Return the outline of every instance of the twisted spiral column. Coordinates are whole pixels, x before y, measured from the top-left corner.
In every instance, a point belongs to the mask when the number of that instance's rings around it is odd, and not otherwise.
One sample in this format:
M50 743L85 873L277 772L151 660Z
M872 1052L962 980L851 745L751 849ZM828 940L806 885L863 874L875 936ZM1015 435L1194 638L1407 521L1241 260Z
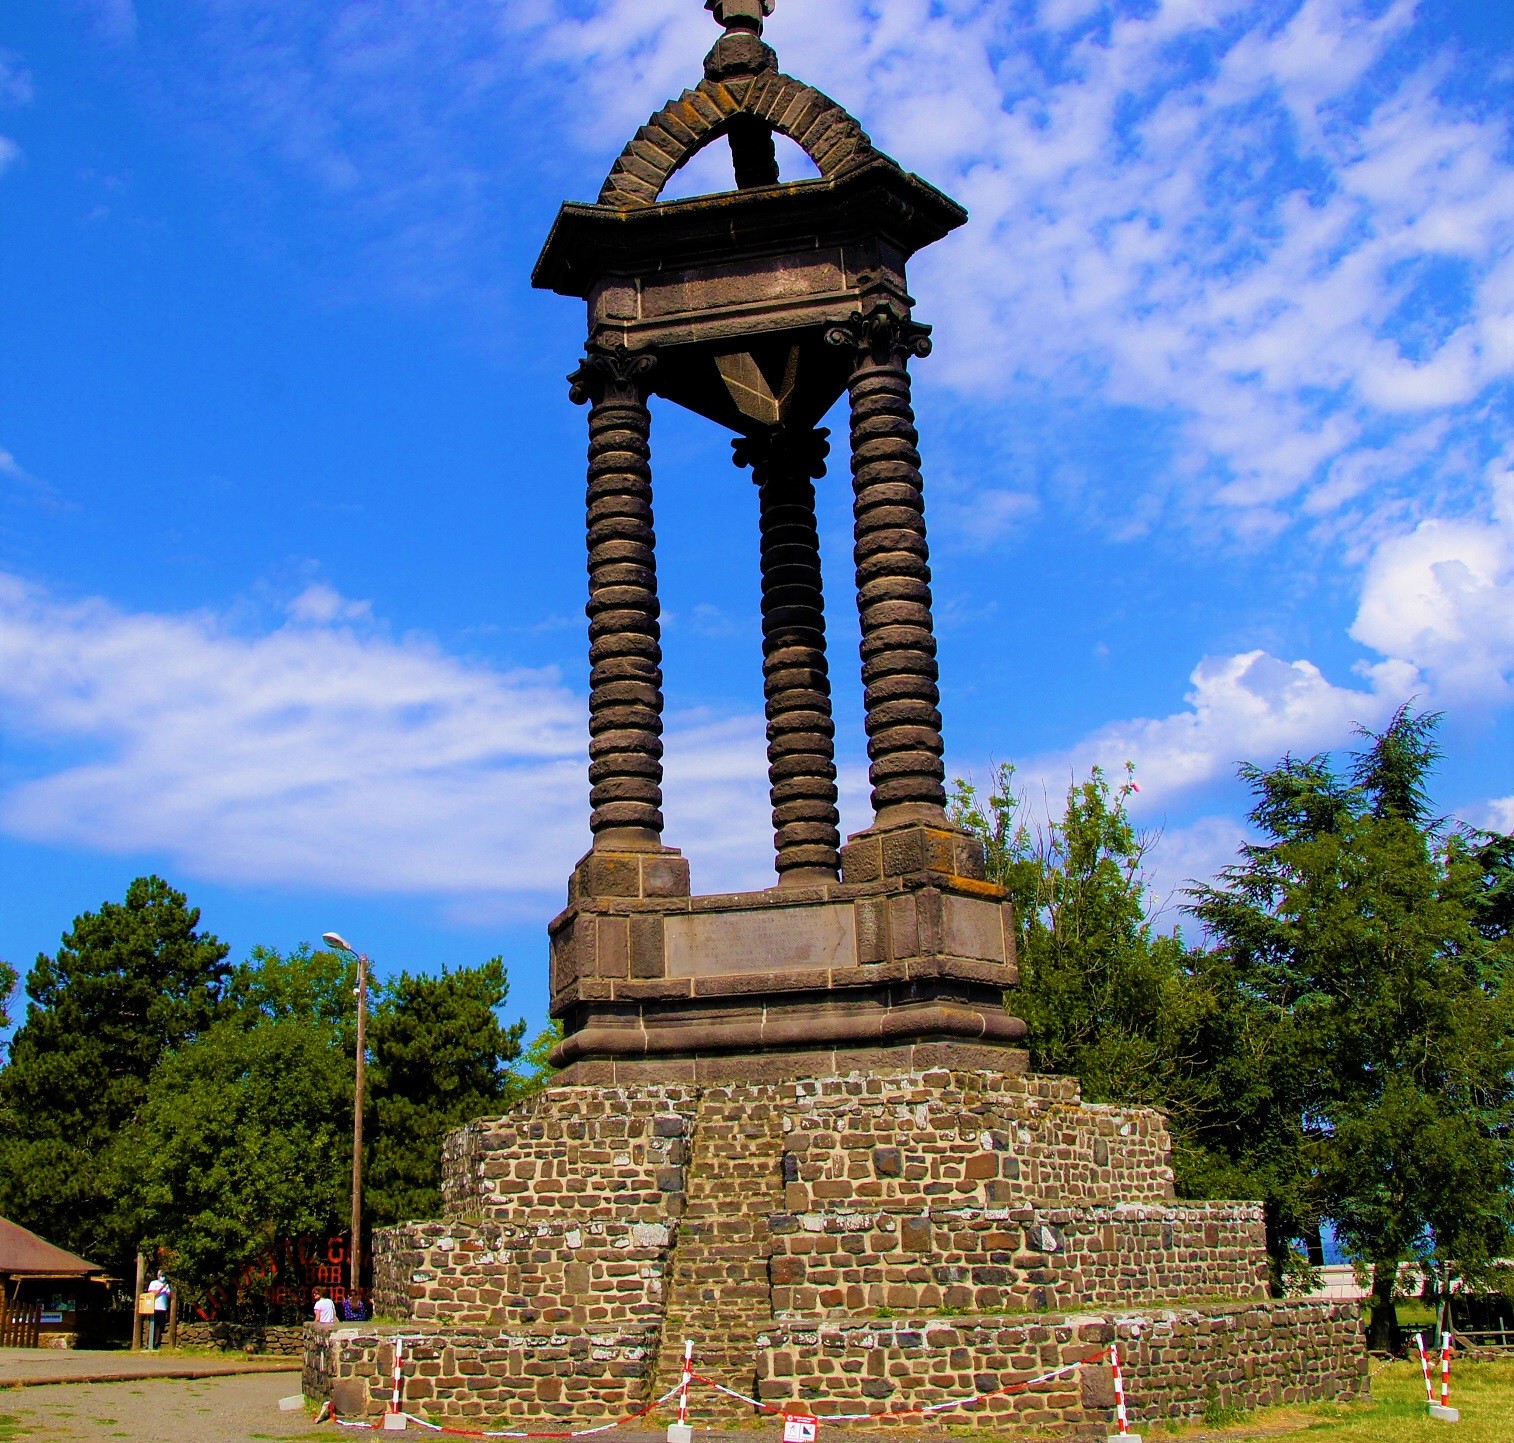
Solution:
M920 461L907 360L930 352L929 329L910 320L906 304L889 292L865 298L864 308L827 332L827 341L852 349L856 361L849 382L854 503L856 581L862 632L861 651L865 714L875 827L913 821L944 823L945 788L938 679Z
M591 346L582 364L569 378L574 403L590 402L587 504L590 664L590 742L591 824L595 848L657 847L662 831L662 675L650 460L650 414L646 403L655 357L619 346Z
M760 498L763 664L770 789L779 886L837 880L840 842L831 697L826 655L823 597L813 481L824 475L829 446L825 430L792 435L780 430L733 442L735 464L752 467Z

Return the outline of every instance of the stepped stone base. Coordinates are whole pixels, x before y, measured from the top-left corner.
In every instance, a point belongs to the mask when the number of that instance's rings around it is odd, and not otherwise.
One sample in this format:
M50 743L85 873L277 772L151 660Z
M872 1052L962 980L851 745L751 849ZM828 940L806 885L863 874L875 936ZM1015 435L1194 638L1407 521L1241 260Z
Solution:
M557 1087L451 1135L443 1151L445 1221L406 1224L375 1235L375 1307L405 1334L411 1401L434 1417L601 1421L645 1404L676 1382L684 1338L695 1338L700 1371L748 1394L840 1411L913 1406L992 1389L1101 1352L1116 1328L1131 1339L1131 1372L1164 1416L1188 1416L1230 1388L1239 1403L1349 1395L1361 1388L1364 1353L1351 1307L1267 1301L1262 1213L1256 1204L1174 1202L1165 1120L1154 1110L1084 1105L1072 1080L961 1067L705 1084L689 1080ZM387 1330L361 1326L307 1331L306 1390L350 1411L377 1411L390 1386ZM1009 1428L1056 1426L1100 1436L1112 1415L1100 1366L1033 1398L987 1400L978 1411ZM706 1394L700 1418L749 1416L740 1403Z
M1318 1300L1268 1301L1061 1314L781 1323L762 1336L755 1357L757 1395L770 1405L823 1413L920 1407L1020 1383L1073 1362L1097 1360L1068 1377L1018 1393L1002 1394L940 1416L939 1420L1015 1434L1103 1439L1114 1420L1113 1376L1102 1354L1118 1337L1130 1416L1137 1427L1199 1418L1212 1403L1239 1408L1363 1396L1368 1392L1368 1366L1354 1304ZM486 1328L417 1329L355 1325L329 1330L307 1326L305 1395L337 1398L345 1416L378 1416L389 1403L393 1336L405 1336L408 1410L429 1418L586 1427L632 1411L671 1386L667 1379L650 1385L657 1350L655 1329L568 1329L515 1332ZM755 1416L698 1388L692 1411L695 1423ZM748 1388L750 1377L721 1379ZM695 1367L711 1372L701 1355Z

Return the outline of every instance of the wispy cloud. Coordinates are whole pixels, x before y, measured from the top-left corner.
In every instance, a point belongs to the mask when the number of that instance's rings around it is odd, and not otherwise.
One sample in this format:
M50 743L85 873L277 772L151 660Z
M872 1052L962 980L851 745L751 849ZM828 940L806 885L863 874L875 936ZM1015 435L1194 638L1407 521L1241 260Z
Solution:
M1173 465L1189 506L1217 506L1235 528L1268 535L1312 503L1345 504L1337 473L1433 414L1476 427L1478 399L1514 374L1514 177L1506 119L1459 100L1444 55L1427 48L1411 3L1369 8L1336 0L1305 0L1281 20L1276 7L1239 0L1077 8L1029 27L1003 5L889 6L889 24L877 24L845 0L819 0L790 14L797 51L861 108L876 138L968 202L974 223L923 261L917 286L943 337L929 368L968 396L1072 395L1169 414L1182 422ZM1380 477L1370 506L1425 482L1413 460ZM1109 490L1143 484L1124 473L1104 480Z
M1048 409L1132 409L1169 420L1176 449L1157 464L1092 478L1117 504L1103 507L1118 531L1146 493L1263 540L1295 522L1417 506L1427 489L1454 489L1466 447L1478 445L1479 404L1514 377L1514 177L1508 125L1432 42L1414 1L1305 0L1282 9L1268 0L1163 0L1009 6L994 0L789 1L769 30L787 67L824 85L858 113L881 144L967 202L974 223L919 262L916 287L944 342L921 376L980 409L986 399L1012 398ZM376 245L422 287L477 281L523 197L539 208L556 186L590 196L621 142L649 112L694 79L714 28L692 0L385 0L336 10L223 0L199 5L201 46L181 69L200 114L218 116L225 143L265 146L368 217Z
M473 909L559 893L574 859L588 844L584 702L551 671L505 670L448 654L421 639L395 640L369 621L369 609L318 583L291 600L282 624L249 636L214 614L129 613L98 599L66 602L15 578L0 575L0 693L12 746L12 783L0 798L0 825L13 836L109 852L166 855L186 874L239 884L269 883L432 897ZM771 877L762 719L694 715L674 720L668 745L670 839L689 846L706 889L766 884ZM15 747L33 744L41 755L24 766Z
M0 49L0 105L11 106L23 106L29 104L34 97L34 88L31 76L21 57L11 51Z
M0 108L26 106L33 100L34 90L30 74L20 57L11 51L0 49ZM0 133L0 176L20 158L22 152L18 142Z

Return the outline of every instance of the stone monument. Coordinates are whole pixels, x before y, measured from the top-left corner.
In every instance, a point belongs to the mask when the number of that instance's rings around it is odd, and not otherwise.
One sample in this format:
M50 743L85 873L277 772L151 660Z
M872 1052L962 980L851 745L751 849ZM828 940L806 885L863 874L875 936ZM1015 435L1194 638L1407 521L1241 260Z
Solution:
M905 280L910 257L967 221L961 206L875 149L857 121L822 93L782 73L762 31L774 0L706 0L722 29L700 81L649 119L615 162L595 204L564 204L535 269L534 284L587 302L588 348L570 379L572 400L587 405L591 849L572 871L566 908L551 924L551 1011L564 1025L553 1086L503 1117L478 1121L448 1139L443 1156L445 1220L383 1230L374 1244L376 1305L394 1325L310 1333L305 1388L353 1411L388 1397L392 1334L405 1333L411 1405L440 1417L599 1421L649 1402L676 1380L685 1338L695 1339L699 1370L749 1394L821 1412L916 1406L999 1389L1123 1341L1133 1416L1187 1417L1208 1402L1351 1395L1363 1386L1364 1353L1349 1306L1268 1299L1262 1214L1258 1204L1175 1202L1165 1120L1149 1109L1083 1105L1072 1080L1029 1075L1011 999L1016 978L1014 921L975 838L948 821L919 443L911 407L909 362L931 351ZM662 682L650 443L653 394L724 425L759 491L763 669L777 881L758 893L695 895L686 858L662 838ZM872 824L841 842L815 497L832 454L821 420L846 395ZM1102 1435L1113 1413L1108 1367L1094 1362L1054 1386L991 1397L962 1419ZM712 143L730 145L736 189L675 202L659 199L672 173ZM773 135L807 151L820 177L783 183ZM728 1417L742 1406L713 1394L700 1404Z

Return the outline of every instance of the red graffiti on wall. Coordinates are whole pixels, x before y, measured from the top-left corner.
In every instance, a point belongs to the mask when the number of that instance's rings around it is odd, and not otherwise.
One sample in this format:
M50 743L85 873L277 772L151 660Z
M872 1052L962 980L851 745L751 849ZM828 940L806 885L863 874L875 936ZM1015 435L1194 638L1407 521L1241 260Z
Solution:
M206 1322L234 1319L248 1303L260 1302L270 1308L293 1308L307 1314L313 1309L315 1289L323 1290L340 1307L350 1297L360 1303L367 1297L367 1266L363 1270L363 1283L354 1294L348 1285L348 1238L344 1233L323 1239L314 1237L281 1240L268 1254L244 1268L234 1288L223 1287L212 1290L205 1303L195 1310Z

